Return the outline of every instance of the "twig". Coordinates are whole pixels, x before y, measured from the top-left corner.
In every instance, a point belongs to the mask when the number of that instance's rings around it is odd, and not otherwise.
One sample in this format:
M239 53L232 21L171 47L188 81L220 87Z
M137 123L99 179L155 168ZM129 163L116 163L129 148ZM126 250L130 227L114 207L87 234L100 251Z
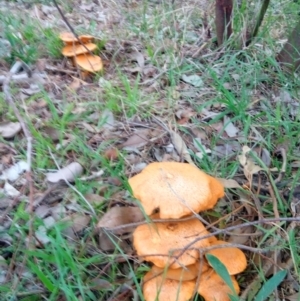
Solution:
M18 109L10 92L10 87L9 87L12 76L20 69L15 66L21 62L17 62L11 69L13 72L10 71L8 75L3 83L3 92L5 96L5 99L8 104L13 110L14 113L21 125L21 127L26 138L27 142L27 163L28 165L27 176L30 186L30 196L31 196L30 200L31 208L30 212L32 213L33 211L33 205L32 207L33 201L32 193L33 191L31 174L32 156L32 137L30 132L27 127L27 126Z
M29 226L29 230L28 237L29 247L34 247L33 238L33 221L34 217L33 212L33 185L31 169L32 159L32 137L30 132L27 127L27 126L18 109L10 92L10 85L11 79L14 74L19 71L22 66L22 62L19 61L13 65L8 75L3 83L3 92L7 103L12 109L20 124L24 134L27 141L27 165L28 165L26 174L27 182L29 185L29 211L30 215ZM25 254L21 266L24 267L28 255ZM20 280L20 276L17 281L14 283L14 287L16 287ZM27 65L26 68L27 70Z

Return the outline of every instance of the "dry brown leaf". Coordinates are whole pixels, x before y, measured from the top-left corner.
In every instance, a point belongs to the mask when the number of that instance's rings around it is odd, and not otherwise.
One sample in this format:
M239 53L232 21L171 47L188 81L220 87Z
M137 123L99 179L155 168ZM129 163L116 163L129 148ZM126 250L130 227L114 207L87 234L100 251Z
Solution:
M0 124L0 134L3 138L8 139L14 137L17 133L21 131L21 124L18 122L4 122Z
M124 150L126 150L131 151L142 147L146 145L147 144L149 139L148 138L149 130L141 130L135 133L127 139L128 140L124 142L122 146Z
M245 245L249 240L250 239L248 234L254 233L254 230L252 226L247 226L245 227L241 227L237 228L232 231L231 232L230 237L228 240L229 243ZM240 222L239 223L240 225Z
M117 149L113 147L112 148L108 148L104 153L103 156L105 159L113 161L117 159L119 155L119 153Z
M74 91L77 91L80 87L82 82L79 78L73 77L73 81L70 83L69 88Z
M240 131L233 125L233 124L227 116L224 116L224 124L225 128L224 129L227 135L231 138L236 137L238 132Z
M235 180L233 179L217 178L218 181L221 182L225 189L226 188L232 189L235 188L239 188L243 189L242 188L239 183Z
M69 182L74 182L75 178L79 177L83 172L83 168L80 164L76 162L72 162L72 163L65 167L61 169L56 172L51 173L47 173L46 176L47 180L52 183L56 183L60 181L61 180L66 180Z
M84 196L89 203L93 204L98 205L104 202L105 200L105 198L104 197L97 194L88 194L84 195Z
M242 150L242 154L238 156L239 161L240 163L243 167L244 174L245 176L251 184L252 180L253 174L255 174L264 169L254 163L253 159L247 156L247 154L252 150L247 146L243 146Z
M138 51L134 51L134 52L130 54L131 59L137 62L140 68L143 69L145 64L145 60L143 54Z
M97 228L107 228L105 229L111 231L115 234L119 235L125 233L132 232L135 227L126 227L122 229L119 229L114 231L113 228L118 226L125 225L131 223L135 223L144 220L144 216L140 208L138 207L119 207L117 206L112 208L105 213L100 220L97 225Z
M185 143L179 134L174 131L170 130L170 132L171 140L178 154L187 162L195 166L194 162L193 162L189 153L187 147Z
M72 222L72 228L75 233L81 231L89 225L91 218L89 215L78 214L76 213L70 216L70 218Z

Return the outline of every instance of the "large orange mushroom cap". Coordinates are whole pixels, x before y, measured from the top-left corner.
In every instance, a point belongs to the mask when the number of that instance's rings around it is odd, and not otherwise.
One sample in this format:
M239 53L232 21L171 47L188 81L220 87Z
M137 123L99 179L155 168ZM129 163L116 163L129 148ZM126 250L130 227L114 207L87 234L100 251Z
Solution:
M221 183L212 177L203 172L196 167L186 163L170 162L156 162L150 164L139 174L129 179L129 183L132 189L134 197L140 200L146 214L148 215L152 214L154 210L159 209L160 214L160 218L164 219L171 218L179 218L198 212L213 208L219 198L224 196L224 189Z
M157 266L162 268L168 265L171 265L169 267L174 269L196 263L199 258L199 252L196 248L201 248L209 246L210 243L208 238L203 239L195 242L189 250L184 250L185 247L199 237L209 234L202 223L198 219L194 218L186 221L165 222L140 225L136 229L133 234L133 244L139 256L142 256L142 259L153 262Z
M102 60L99 56L87 54L83 54L75 57L74 60L75 64L77 65L83 70L94 73L95 72L97 72L103 70L103 64Z
M187 301L191 299L193 295L195 286L195 281L179 281L175 280L167 279L163 276L158 276L154 278L150 279L146 273L145 277L151 280L149 280L144 282L143 289L143 296L146 301Z
M229 295L234 293L232 291L225 282L213 269L209 269L207 272L203 273L200 277L199 283L198 292L205 300L206 301L230 301L230 299ZM240 290L239 286L234 276L231 276L231 278L236 294L239 294Z
M205 254L210 254L215 256L216 257L224 264L227 269L229 274L231 275L235 275L242 272L246 269L247 265L247 260L245 255L240 249L233 247L224 248L222 247L223 248L218 248L210 250ZM230 244L224 241L218 240L214 242L211 242L211 246L221 245Z

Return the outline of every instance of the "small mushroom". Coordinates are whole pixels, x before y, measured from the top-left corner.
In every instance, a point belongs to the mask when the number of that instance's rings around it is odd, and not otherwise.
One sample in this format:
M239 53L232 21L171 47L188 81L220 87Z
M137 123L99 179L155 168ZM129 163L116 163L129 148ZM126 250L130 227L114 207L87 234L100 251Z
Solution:
M73 33L69 32L61 32L59 36L62 41L67 45L75 44L77 43L78 45L79 41L80 41L85 44L85 43L89 43L93 41L94 39L94 37L90 35L79 35L77 39Z
M153 262L158 267L162 268L172 263L169 267L174 269L196 263L199 258L199 252L197 249L209 246L209 239L207 238L199 240L193 244L192 249L184 250L186 246L197 238L208 234L208 232L203 225L198 219L194 218L189 220L183 221L165 222L140 225L136 229L133 234L133 243L138 255L142 257L144 260Z
M230 301L230 299L229 294L233 294L232 290L228 286L225 282L213 269L209 269L207 272L203 273L200 277L199 283L198 292L205 300L206 301ZM232 281L236 294L239 294L240 290L239 286L234 276L231 276Z
M84 55L79 55L74 58L74 60L75 64L85 71L91 72L92 73L100 71L103 69L103 64L101 59L99 56L87 54L82 54Z
M75 44L67 45L62 49L62 54L67 57L72 57L77 56L81 54L87 53L90 51L94 51L97 47L97 45L92 43L88 43L83 45L79 44Z
M215 256L216 257L224 264L227 269L229 274L231 275L235 275L242 272L246 269L247 265L247 262L245 254L239 249L234 247L223 248L222 246L222 248L218 248L210 250L205 254L210 254ZM224 241L218 240L214 242L211 242L211 246L217 245L221 245L230 244Z
M78 41L74 34L69 32L61 32L59 36L62 41L66 44L70 44L77 43Z
M146 301L187 301L191 299L193 295L195 286L195 281L179 281L175 280L167 279L162 276L158 276L151 279L144 283L143 288L143 296ZM148 277L146 273L145 277Z
M206 260L202 260L200 264L199 260L197 263L176 269L166 268L161 268L154 265L152 267L149 272L145 275L143 279L145 282L153 278L153 277L162 276L166 279L168 279L180 281L189 281L195 279L196 279L199 274L203 273L209 269L209 266Z
M92 42L94 39L94 37L90 35L80 35L79 38L80 41L85 44L88 43Z
M153 214L154 210L159 209L160 218L164 219L171 218L180 218L184 216L192 215L195 212L199 212L213 208L219 198L224 196L224 189L221 183L212 177L203 172L196 167L186 163L170 162L156 162L150 164L139 174L129 179L129 183L132 189L134 197L140 201L147 215Z

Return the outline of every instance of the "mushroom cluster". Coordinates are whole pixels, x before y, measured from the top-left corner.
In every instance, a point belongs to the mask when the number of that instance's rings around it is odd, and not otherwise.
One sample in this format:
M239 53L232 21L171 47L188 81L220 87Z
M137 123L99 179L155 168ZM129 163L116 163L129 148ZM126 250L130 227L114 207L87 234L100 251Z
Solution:
M66 32L60 33L60 38L64 43L65 45L62 50L62 54L66 57L73 59L73 64L77 66L82 70L88 72L94 73L103 70L103 65L102 61L100 57L91 53L97 49L97 45L93 43L94 37L90 35L80 35L77 39L72 33Z
M142 259L153 263L151 270L144 276L143 293L146 301L162 300L167 301L186 301L191 299L196 291L207 301L230 301L229 294L233 293L224 281L213 269L205 258L200 258L200 250L210 246L223 245L222 248L216 248L206 252L215 256L224 264L232 278L232 282L235 289L235 293L239 294L239 285L233 276L245 270L247 264L245 255L240 249L229 247L224 248L225 241L220 241L215 237L204 237L210 234L196 216L199 212L213 208L219 198L224 197L224 188L219 181L201 171L196 167L186 163L168 162L158 162L150 164L139 174L129 179L129 184L133 192L134 197L139 200L145 213L157 221L138 226L133 234L133 243L137 253ZM191 248L186 248L191 242L195 242Z

